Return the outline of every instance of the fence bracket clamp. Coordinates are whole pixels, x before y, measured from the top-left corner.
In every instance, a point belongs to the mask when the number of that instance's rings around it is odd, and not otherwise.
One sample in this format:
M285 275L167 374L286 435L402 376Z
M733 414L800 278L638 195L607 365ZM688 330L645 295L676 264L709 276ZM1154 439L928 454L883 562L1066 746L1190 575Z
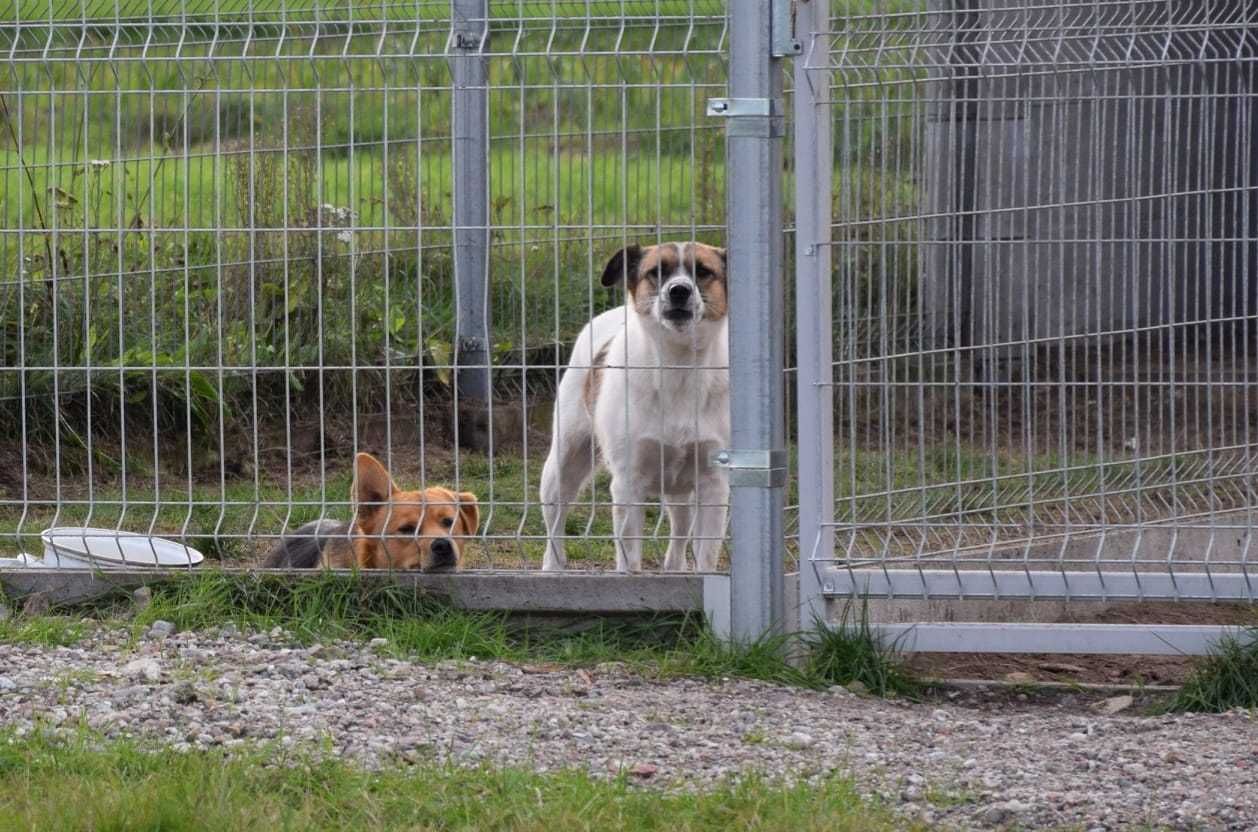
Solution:
M785 450L739 450L723 449L715 452L710 459L712 466L728 470L730 485L769 488L784 487L786 483L787 454Z
M773 98L715 98L707 100L707 115L730 119L726 135L733 137L777 138L785 135L783 114L784 108L781 100Z
M731 118L756 117L778 117L783 115L783 107L780 99L764 98L714 98L707 100L707 107L706 111L708 116Z

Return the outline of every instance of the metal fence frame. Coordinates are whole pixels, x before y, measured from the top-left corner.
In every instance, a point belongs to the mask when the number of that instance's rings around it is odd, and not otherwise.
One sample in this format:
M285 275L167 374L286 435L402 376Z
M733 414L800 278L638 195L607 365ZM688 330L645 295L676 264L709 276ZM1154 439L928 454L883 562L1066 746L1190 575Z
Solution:
M517 63L535 58L557 73L554 62L639 59L648 65L642 77L660 71L658 64L668 58L689 72L691 61L719 54L729 56L726 97L713 94L719 82L689 78L691 112L667 128L689 132L691 163L695 154L694 136L701 130L723 130L726 139L724 165L739 174L726 178L725 193L731 308L731 350L732 440L716 461L731 477L730 578L704 581L699 606L720 618L732 637L744 641L797 625L805 630L826 616L833 603L855 598L1030 601L1050 599L1115 601L1156 599L1254 602L1254 592L1247 570L1214 570L1208 556L1203 569L1176 572L1173 554L1195 533L1212 551L1229 531L1242 534L1240 564L1247 562L1251 519L1229 521L1213 508L1196 519L1175 511L1155 522L1100 523L1088 529L1086 543L1096 545L1095 565L1079 568L1040 568L1032 557L1033 535L1025 542L1023 563L992 564L993 542L986 561L963 558L960 543L943 552L952 558L902 557L862 550L857 538L862 531L890 535L900 523L928 527L932 521L925 517L836 520L836 436L853 428L836 425L837 366L852 365L851 355L836 356L835 332L845 339L861 326L888 324L887 313L852 307L849 273L840 256L870 244L870 240L838 239L854 226L874 230L887 223L915 223L914 243L929 236L925 230L935 221L970 223L985 210L972 204L940 207L923 201L909 213L871 209L862 216L835 218L835 185L842 205L859 186L852 181L870 171L845 168L851 135L833 135L836 121L848 106L863 106L886 120L903 117L892 111L896 84L925 85L959 77L972 97L983 66L997 66L996 80L1042 70L1026 69L1014 43L984 41L974 33L980 14L1010 14L1025 23L1028 9L1010 0L1008 7L931 1L923 8L910 3L875 3L868 9L835 19L829 0L729 1L720 33L700 48L691 48L695 28L713 24L714 15L696 15L694 0L675 13L628 0L617 4L585 3L583 15L561 19L555 6L548 25L533 33L525 3L517 3L514 32L494 31L495 18L489 0L450 0L430 24L417 3L414 20L397 20L387 3L361 21L348 6L323 19L318 5L295 25L286 18L287 6L281 1L277 15L263 14L246 2L247 20L235 19L216 2L210 10L181 7L179 14L157 20L150 11L132 16L122 14L123 3L114 2L111 15L81 8L78 44L67 38L76 25L52 18L23 20L19 26L0 27L0 50L8 52L4 68L17 83L19 73L33 66L42 68L49 78L48 100L56 98L53 66L66 66L79 56L114 68L137 63L151 73L150 62L178 62L185 36L191 35L192 49L235 49L245 57L256 40L270 44L276 52L264 58L278 67L303 59L283 53L287 24L306 35L314 31L307 60L315 66L366 60L379 62L422 58L447 64L450 72L450 177L459 184L451 195L451 217L448 223L435 222L436 231L449 236L454 315L450 355L434 364L452 375L454 444L491 442L495 428L494 371L529 368L527 359L505 365L495 359L491 320L493 231L504 224L494 219L490 98L495 90L490 79L490 60L507 56ZM1186 629L1153 625L1110 627L922 622L909 626L876 624L900 645L919 650L948 650L1064 652L1200 652L1227 629L1198 627ZM796 436L798 501L799 613L786 607L788 521L789 441L792 426ZM1101 555L1110 534L1135 535L1132 552L1166 547L1167 570L1111 569ZM42 229L8 229L21 269L31 247L49 234L81 234L86 247L89 234L104 230L124 240L130 232L119 211L114 227L96 228L84 212L82 229ZM117 32L127 26L149 27L149 32L182 33L174 53L150 56L147 42L142 50L118 48ZM155 346L150 361L117 359L109 368L124 388L126 373L146 374L156 389L159 374L181 370L189 387L195 368L185 355L183 366L159 367ZM319 204L310 229L300 224L300 232L354 237L362 225L352 207L327 213ZM594 219L592 192L587 184L586 200L591 206L583 231L603 242L627 241L632 233L650 233L650 227L631 223L627 207L620 223L601 224ZM18 372L51 371L54 388L63 370L82 370L89 383L94 367L88 357L83 366L62 366L55 361L47 368L26 363L25 310L18 321ZM1115 71L1158 64L1159 56L1103 54L1094 44L1091 55L1078 60ZM627 171L629 135L626 79L619 77L622 124L610 137L620 142L620 162ZM248 267L275 265L253 260L255 236L264 224L250 211L234 231L251 235ZM150 87L148 186L153 190L154 131L162 128L152 102L156 90ZM795 342L794 425L788 424L788 335ZM927 355L946 354L954 347L939 347L921 341L899 358L917 359ZM668 17L685 36L670 45L659 45L661 20ZM16 117L4 112L20 157L23 108L19 99ZM596 89L614 89L616 82L587 80L572 83L591 102ZM625 20L642 22L651 35L633 50L621 46L636 34ZM786 274L793 260L794 328L787 325ZM7 501L22 511L15 536L21 536L28 512L37 501L27 500L24 481L21 499ZM1170 25L1168 31L1210 32L1209 18ZM184 161L190 152L189 124L186 118L164 125L175 133L182 131ZM928 75L912 79L879 77L879 72L892 64L900 71L926 71ZM223 101L216 95L215 165L225 159L219 140ZM959 471L954 481L918 482L921 491L943 485L961 491L969 486ZM1053 338L1023 334L1000 346L1027 349L1031 341L1053 342ZM188 511L183 530L192 523L192 449L188 442ZM70 501L61 499L60 435L58 431L56 517ZM631 593L652 585L676 596L682 583L637 582ZM595 133L592 114L576 138L592 149ZM42 267L56 289L58 265L50 251ZM790 105L784 92L785 61L794 57ZM664 128L657 99L655 121L657 166ZM341 51L315 56L320 39L339 42ZM788 134L793 139L789 180L784 175L784 143ZM694 217L693 178L688 230L712 230ZM782 209L793 184L793 220L785 223ZM886 348L859 357L869 364L888 360ZM289 493L274 502L292 513L295 503L289 478ZM1001 204L1000 211L1028 213L1041 206ZM575 36L580 46L565 50L555 46L558 37ZM973 250L953 243L948 257L970 257ZM256 359L240 370L256 379L263 364ZM551 130L558 149L560 132L557 98ZM219 212L209 226L219 233L230 225ZM590 253L585 268L596 275L601 254ZM388 263L388 235L394 230L388 219L381 221ZM352 130L343 145L351 157L358 142ZM25 278L20 272L13 284L25 303ZM517 138L522 149L528 139L522 114ZM537 223L522 211L518 224L521 231ZM220 252L210 264L221 273L228 264ZM952 391L972 382L953 379L941 385ZM706 107L709 120L701 128L695 106ZM112 28L116 35L111 45L95 30ZM42 52L19 46L44 37ZM158 231L140 224L137 234L153 239ZM881 90L882 99L855 94L853 90ZM925 116L914 109L912 130L920 129ZM1064 535L1044 535L1049 543L1070 539L1070 529ZM158 268L152 262L148 267L155 294ZM987 243L989 252L1005 250L1000 239ZM49 194L70 201L53 181ZM1105 27L1093 27L1092 40L1102 41ZM225 430L220 408L218 427L221 451ZM1076 3L1065 0L1052 9L1062 13ZM920 378L905 385L920 392L926 385ZM1236 63L1253 64L1240 46ZM848 379L851 389L878 385ZM321 493L320 506L333 506L338 502ZM285 109L285 161L288 155L288 115ZM685 82L656 83L684 91ZM253 119L255 101L251 90L247 115ZM390 141L387 130L380 142L387 156ZM221 379L227 368L221 358L215 367ZM521 499L526 513L534 498L527 494ZM895 29L888 21L909 21L906 28ZM124 129L118 114L116 128L119 144ZM567 598L559 605L569 609L580 603ZM992 332L1011 326L1008 321L997 321ZM294 229L285 213L281 231ZM23 449L28 428L23 404ZM525 520L520 518L516 536L522 539ZM880 65L883 56L894 53L900 57ZM912 104L939 103L928 96L925 102L914 97ZM317 153L323 152L322 136L316 133ZM185 113L190 85L184 77ZM191 223L184 214L185 245ZM325 250L321 242L315 255L322 262ZM51 173L57 162L39 162ZM253 154L254 130L246 129ZM872 243L898 245L904 241L883 240ZM556 377L564 359L553 360ZM590 312L594 307L593 290L588 288ZM1192 62L1192 56L1179 56L1181 65ZM1242 471L1238 479L1252 478L1252 471ZM413 82L418 93L424 89L422 80ZM555 246L559 246L559 225L556 219ZM1125 4L1101 4L1111 11ZM88 508L96 507L89 487ZM27 459L23 457L21 477L25 478ZM421 218L413 222L420 230L426 221ZM358 443L358 421L351 441ZM155 457L157 427L152 428ZM947 60L938 59L939 49L947 53ZM320 484L326 491L326 478L322 471ZM315 82L316 97L325 90ZM155 508L149 531L158 520ZM359 370L356 356L349 369ZM883 392L896 385L882 382ZM20 204L26 191L16 190ZM90 84L80 75L75 84ZM221 508L226 511L226 484ZM84 159L71 162L85 169ZM563 595L548 583L552 595ZM393 369L386 356L384 371ZM502 506L490 503L491 514ZM794 245L788 258L787 239ZM351 264L350 283L357 276ZM182 264L185 277L192 267ZM421 412L420 443L424 440ZM278 369L289 369L286 359ZM88 468L93 464L89 447Z
M938 269L968 268L966 257L993 263L1001 252L1015 252L1001 261L1007 272L1019 268L1018 251L1034 249L1018 240L938 237L943 223L993 224L1015 214L1053 250L1062 252L1075 243L1049 219L1047 232L1030 224L1073 208L1049 186L1035 190L1041 163L1068 181L1084 163L1099 180L1107 110L1071 135L1092 154L1071 158L1068 150L1046 163L1033 155L1050 140L1005 139L1000 118L1034 119L1038 107L1051 114L1029 123L1047 131L1076 94L1069 79L1056 86L1057 73L1095 79L1096 99L1137 113L1138 101L1151 94L1137 73L1165 65L1168 77L1206 59L1235 66L1225 94L1241 96L1256 61L1240 32L1250 20L1245 12L1175 4L979 3L934 0L926 4L877 4L850 8L832 21L825 0L797 5L803 53L795 67L796 225L800 510L800 626L806 627L834 604L864 600L1004 602L1001 620L957 624L950 621L874 622L874 628L902 650L950 652L1205 653L1236 627L1218 625L1015 623L1009 619L1039 601L1096 602L1158 601L1255 603L1255 586L1248 564L1252 522L1252 499L1229 512L1216 506L1209 464L1200 476L1211 503L1196 514L1174 501L1159 518L1071 523L1068 507L1064 529L1028 530L1011 543L1001 543L993 530L989 543L966 550L959 527L982 524L981 514L927 516L924 494L936 484L950 484L958 494L987 487L981 474L971 484L962 474L929 482L923 469L903 488L923 493L922 513L892 514L892 456L901 446L887 434L893 390L900 390L922 410L932 384L947 391L1056 384L1064 391L1071 382L1065 375L1044 382L1025 372L1022 381L993 376L936 381L907 374L898 381L891 361L919 362L941 355L966 363L970 356L1028 347L1033 338L1023 311L1024 334L1017 334L1017 311L984 311L988 336L973 334L974 342L930 343L925 327L913 339L891 331L887 297L894 277L884 277L882 307L858 307L852 261L861 255L885 267L899 245L923 248L921 284L908 290L922 304L970 304L954 277L939 274ZM900 160L858 155L847 145L831 156L831 124L843 125L844 141L856 146L866 125L898 118L897 105L903 100L912 113L910 157L918 202L908 207L886 206L878 199L850 208L862 188L859 176L885 172ZM882 453L889 473L861 493L887 502L862 519L853 509L836 521L834 458L841 450L852 465L860 452L855 421L834 428L836 390L842 391L848 404L867 390L881 424L873 453ZM1098 213L1114 203L1200 198L1204 201L1235 189L1237 204L1247 204L1254 185L1243 178L1237 188L1182 177L1180 187L1150 185L1139 197L1089 197L1103 186L1085 181L1075 189L1080 212L1093 203ZM1208 136L1203 108L1188 110L1196 100L1224 96L1201 82L1181 81L1166 98L1179 94L1186 103L1176 112L1166 105L1167 134L1177 137L1192 127L1183 137ZM1077 233L1099 251L1110 236L1134 250L1149 231L1121 226L1105 232L1080 223ZM1239 340L1226 341L1212 354L1209 335L1198 357L1210 374L1214 355L1241 361L1247 346ZM1208 380L1201 387L1169 375L1151 359L1161 384L1179 395L1203 388L1207 409L1216 391ZM920 149L934 126L937 146L958 154L959 174L940 172L952 159ZM1102 341L1100 330L1082 325L1078 337L1064 331L1062 335L1038 335L1047 343L1064 344L1072 338ZM1098 368L1099 383L1121 391L1125 376ZM829 192L831 159L841 193L839 218ZM868 323L876 328L872 342L849 348L861 335L851 331ZM919 543L896 550L890 540L902 529ZM915 441L922 446L935 439L922 416ZM1205 428L1204 454L1226 444ZM1229 261L1239 283L1246 280L1242 254ZM1127 442L1127 457L1153 455L1133 439ZM991 445L987 481L996 482L996 447ZM1210 240L1228 237L1201 227L1199 242L1208 246ZM1254 471L1242 465L1236 474L1251 490ZM846 354L835 360L830 332L842 340ZM891 238L895 226L908 229L910 244ZM1221 313L1204 311L1194 323L1213 324ZM1030 503L1023 515L1036 517L1032 490L1018 499ZM1001 154L1018 152L1021 161L1003 168ZM1155 488L1137 481L1130 489L1139 497ZM923 286L927 276L942 286L932 297ZM1254 379L1239 376L1234 389L1252 389ZM844 318L832 329L831 298ZM954 313L950 305L929 312L937 318ZM996 422L980 409L980 430ZM831 269L830 253L849 264ZM998 279L976 269L971 280ZM1242 102L1234 119L1243 121L1248 110ZM1097 438L1098 454L1104 461L1109 453ZM1252 316L1255 310L1241 306L1236 316ZM941 529L938 541L927 542L932 529ZM1134 155L1155 152L1137 143ZM1243 244L1247 231L1228 232ZM1139 365L1142 359L1137 345L1130 360ZM860 487L853 485L849 497L854 506ZM982 338L1005 339L996 349ZM1029 276L1028 304L1037 289ZM1177 333L1177 320L1159 326ZM1245 152L1233 154L1243 168ZM1194 278L1185 268L1184 284Z

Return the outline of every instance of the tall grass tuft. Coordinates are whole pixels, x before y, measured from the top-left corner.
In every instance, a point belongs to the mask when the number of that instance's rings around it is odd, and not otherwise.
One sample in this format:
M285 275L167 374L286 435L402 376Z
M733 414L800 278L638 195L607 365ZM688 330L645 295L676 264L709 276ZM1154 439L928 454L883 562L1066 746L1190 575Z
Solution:
M869 692L882 697L893 696L918 697L922 686L905 668L893 649L879 641L869 624L867 603L863 602L857 612L850 603L846 606L836 627L821 621L804 639L806 650L806 671L810 677L829 684L848 685L858 681Z
M1222 712L1235 708L1258 708L1258 629L1251 629L1244 640L1229 637L1221 641L1211 655L1202 660L1178 692L1165 707L1166 712Z

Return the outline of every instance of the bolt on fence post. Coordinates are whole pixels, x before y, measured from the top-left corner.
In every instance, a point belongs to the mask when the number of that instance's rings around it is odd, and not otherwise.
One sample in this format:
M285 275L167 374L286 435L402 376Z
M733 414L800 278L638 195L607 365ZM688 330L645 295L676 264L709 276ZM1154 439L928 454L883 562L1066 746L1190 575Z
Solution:
M730 293L731 439L733 451L781 451L785 448L784 379L784 325L782 196L783 124L781 60L773 55L771 23L773 3L756 0L731 0L728 11L730 37L729 90L732 105L716 112L727 119L727 169L739 173L727 177L727 253ZM768 476L743 478L731 467L731 522L730 637L744 644L783 627L784 615L784 479L770 462Z
M796 337L799 510L799 628L806 631L825 616L823 590L818 572L819 560L834 557L833 355L831 272L832 127L829 100L830 83L828 25L830 0L811 0L796 6L796 30L804 42L804 55L794 63L794 164L797 182L808 184L795 190ZM814 39L808 37L814 32L823 33Z
M451 0L452 137L452 195L454 211L454 266L456 310L455 343L455 406L454 421L460 444L481 451L489 451L488 409L490 395L488 281L488 216L489 198L488 157L489 149L487 68L488 0Z

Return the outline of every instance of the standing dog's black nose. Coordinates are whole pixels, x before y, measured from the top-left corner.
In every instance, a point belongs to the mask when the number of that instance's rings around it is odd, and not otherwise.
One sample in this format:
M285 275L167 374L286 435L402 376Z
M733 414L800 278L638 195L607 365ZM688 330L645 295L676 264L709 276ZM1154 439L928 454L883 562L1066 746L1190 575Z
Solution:
M679 306L687 303L691 296L692 290L690 286L686 284L675 284L669 288L667 293L669 301L673 304Z

